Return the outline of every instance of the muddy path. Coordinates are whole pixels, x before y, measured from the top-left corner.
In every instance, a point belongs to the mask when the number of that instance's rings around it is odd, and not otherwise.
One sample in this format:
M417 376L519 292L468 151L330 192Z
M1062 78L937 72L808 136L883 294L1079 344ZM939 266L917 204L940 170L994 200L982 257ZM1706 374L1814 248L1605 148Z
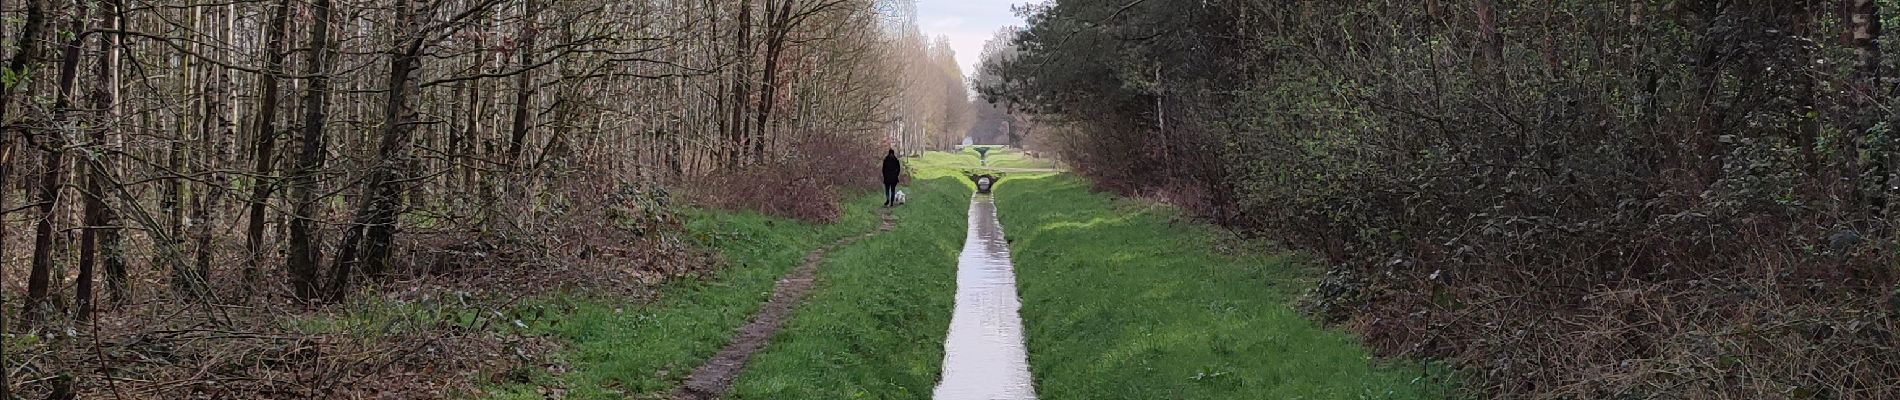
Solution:
M814 250L807 254L800 266L779 279L771 296L749 322L736 330L733 340L705 363L695 369L669 397L676 400L704 400L720 398L730 389L734 379L741 372L752 355L765 348L773 335L789 321L797 307L813 288L819 265L826 254L835 249L892 229L896 220L887 209L879 209L881 224L872 232L842 239Z
M1018 314L1021 304L1016 291L1014 270L991 195L978 195L973 198L968 215L969 228L958 265L955 307L945 344L942 377L934 393L935 400L1004 400L1033 399L1035 394L1027 362L1022 323Z

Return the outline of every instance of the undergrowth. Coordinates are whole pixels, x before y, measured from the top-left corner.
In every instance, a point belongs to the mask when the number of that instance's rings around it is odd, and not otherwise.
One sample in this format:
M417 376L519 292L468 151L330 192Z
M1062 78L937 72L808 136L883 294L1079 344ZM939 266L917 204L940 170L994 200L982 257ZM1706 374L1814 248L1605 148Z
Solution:
M705 177L687 187L687 198L700 205L724 210L751 210L774 216L817 222L830 222L840 217L844 211L840 206L843 194L852 190L874 188L880 184L880 151L869 144L837 137L820 135L802 139L786 157L776 158L767 163L724 171Z

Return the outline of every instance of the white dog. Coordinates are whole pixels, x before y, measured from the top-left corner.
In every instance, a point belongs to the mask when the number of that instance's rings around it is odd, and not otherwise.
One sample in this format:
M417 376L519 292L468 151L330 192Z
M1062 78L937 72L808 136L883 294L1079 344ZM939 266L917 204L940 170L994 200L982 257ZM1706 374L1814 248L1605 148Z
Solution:
M905 204L906 200L906 194L900 190L895 193L894 197L896 204L900 205Z

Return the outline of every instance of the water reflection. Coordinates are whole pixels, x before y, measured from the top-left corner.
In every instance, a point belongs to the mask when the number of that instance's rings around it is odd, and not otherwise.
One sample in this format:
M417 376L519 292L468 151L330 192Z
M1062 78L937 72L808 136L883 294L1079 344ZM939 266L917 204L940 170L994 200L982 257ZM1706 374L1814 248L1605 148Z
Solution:
M1020 302L1015 289L1015 280L1007 244L997 220L992 197L980 194L973 199L969 213L969 229L959 261L955 309L946 341L942 379L934 394L936 400L973 400L1034 399L1034 392L1026 360L1022 326L1018 313Z

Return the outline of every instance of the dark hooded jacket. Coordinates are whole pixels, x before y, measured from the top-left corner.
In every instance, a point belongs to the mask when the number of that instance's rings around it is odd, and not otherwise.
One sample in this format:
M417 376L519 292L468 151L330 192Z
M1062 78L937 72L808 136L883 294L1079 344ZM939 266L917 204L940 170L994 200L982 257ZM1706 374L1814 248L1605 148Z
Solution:
M902 168L899 160L893 152L888 152L882 163L882 173L883 183L887 185L894 185L898 183Z

